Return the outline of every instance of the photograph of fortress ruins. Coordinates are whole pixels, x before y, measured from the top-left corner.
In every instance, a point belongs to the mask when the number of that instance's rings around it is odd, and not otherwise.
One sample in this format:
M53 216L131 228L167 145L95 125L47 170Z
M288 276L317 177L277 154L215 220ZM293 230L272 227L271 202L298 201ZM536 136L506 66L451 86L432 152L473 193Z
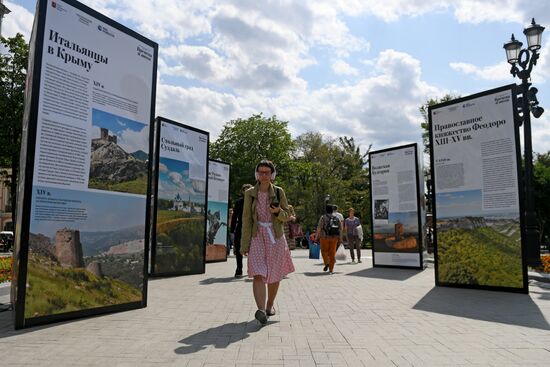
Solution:
M56 230L53 238L40 234L30 233L29 241L28 286L25 299L25 317L30 318L68 312L140 301L142 297L143 277L143 239L130 239L138 237L139 233L126 230L115 232L106 232L101 239L101 233L82 232L76 229L64 227ZM83 241L87 242L89 246L83 246ZM109 237L110 241L105 240Z
M142 194L146 194L147 184L147 173L148 147L131 147L131 152L129 146L123 146L121 137L126 133L139 133L146 130L147 126L128 119L101 111L93 109L92 114L92 121L93 131L100 134L92 137L91 146L89 181L88 187L95 189Z
M389 213L388 218L388 224L374 224L373 242L374 250L378 252L418 252L418 223L417 212L405 212L403 213Z

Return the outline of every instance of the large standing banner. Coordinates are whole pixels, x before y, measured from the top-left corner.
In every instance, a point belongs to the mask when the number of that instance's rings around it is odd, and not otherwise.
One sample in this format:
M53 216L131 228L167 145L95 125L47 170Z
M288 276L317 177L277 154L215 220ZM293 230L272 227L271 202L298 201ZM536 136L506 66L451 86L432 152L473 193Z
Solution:
M38 2L33 32L24 121L24 138L21 154L21 167L24 172L19 184L19 208L16 259L16 279L12 295L16 308L16 328L70 318L146 306L146 275L147 261L144 256L148 248L148 214L150 135L152 128L156 82L157 44L75 1L42 1Z
M204 273L205 269L205 254L207 190L208 156L209 133L204 131L160 117L156 117L157 134L155 167L156 179L156 203L155 207L153 240L151 262L151 276L161 276L182 275Z
M419 176L419 160L416 143L402 146L369 153L373 247L373 266L383 266L416 268L423 269L425 265L425 239L423 228L422 212L423 199Z
M208 191L207 216L206 257L206 262L227 261L227 256L229 216L229 201L230 165L224 162L213 160L209 160Z
M434 197L436 281L437 285L483 288L492 288L520 292L527 292L526 268L522 251L520 198L518 188L519 137L514 118L515 104L515 85L511 85L434 106L429 108L432 175L435 183Z

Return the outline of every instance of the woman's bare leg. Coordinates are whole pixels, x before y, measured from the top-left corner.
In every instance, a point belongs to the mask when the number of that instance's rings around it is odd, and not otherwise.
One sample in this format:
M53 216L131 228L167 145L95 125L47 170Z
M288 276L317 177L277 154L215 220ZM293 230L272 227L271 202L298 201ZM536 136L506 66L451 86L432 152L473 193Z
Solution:
M256 303L259 310L264 310L265 312L266 298L266 289L262 276L254 276L253 281L253 292Z
M279 288L280 282L275 282L277 283L271 283L267 285L268 295L267 303L266 308L267 310L271 310L273 306L277 293Z

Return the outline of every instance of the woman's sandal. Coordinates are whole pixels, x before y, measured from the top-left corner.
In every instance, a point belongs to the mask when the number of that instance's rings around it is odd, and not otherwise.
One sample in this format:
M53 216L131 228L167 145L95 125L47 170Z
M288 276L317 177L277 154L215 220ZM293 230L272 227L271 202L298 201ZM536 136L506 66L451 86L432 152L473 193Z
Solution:
M258 309L255 314L255 319L259 321L262 326L267 324L267 319L266 312Z
M270 310L266 310L266 315L268 316L272 316L276 315L276 311L274 307L273 306Z

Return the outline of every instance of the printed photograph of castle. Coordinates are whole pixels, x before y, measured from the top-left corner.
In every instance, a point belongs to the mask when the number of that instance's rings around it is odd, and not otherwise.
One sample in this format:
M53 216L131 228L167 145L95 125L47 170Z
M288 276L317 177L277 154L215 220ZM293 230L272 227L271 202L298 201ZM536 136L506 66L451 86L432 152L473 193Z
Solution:
M126 118L92 108L92 132L89 182L88 187L95 189L141 194L145 195L147 188L147 170L149 126Z
M418 216L416 211L412 212L398 212L400 213L390 212L387 215L388 223L380 223L374 222L373 244L375 252L393 252L416 253L419 251L418 244Z
M144 208L144 199L140 197L114 195L110 193L76 191L48 188L51 197L57 199L47 219L37 216L36 200L33 200L32 216L29 239L29 253L25 307L25 317L30 318L141 301L143 285L145 221ZM67 208L84 213L85 220L73 219L63 214ZM59 214L55 210L55 206L59 206Z
M437 248L438 274L440 282L449 283L519 288L523 287L522 259L521 248L521 235L519 211L482 210L482 190L468 190L457 192L437 194L436 198L437 228Z
M202 271L204 262L206 206L206 181L191 179L189 175L190 163L160 156L159 163L159 169L157 209L157 238L155 246L154 273L196 273Z

